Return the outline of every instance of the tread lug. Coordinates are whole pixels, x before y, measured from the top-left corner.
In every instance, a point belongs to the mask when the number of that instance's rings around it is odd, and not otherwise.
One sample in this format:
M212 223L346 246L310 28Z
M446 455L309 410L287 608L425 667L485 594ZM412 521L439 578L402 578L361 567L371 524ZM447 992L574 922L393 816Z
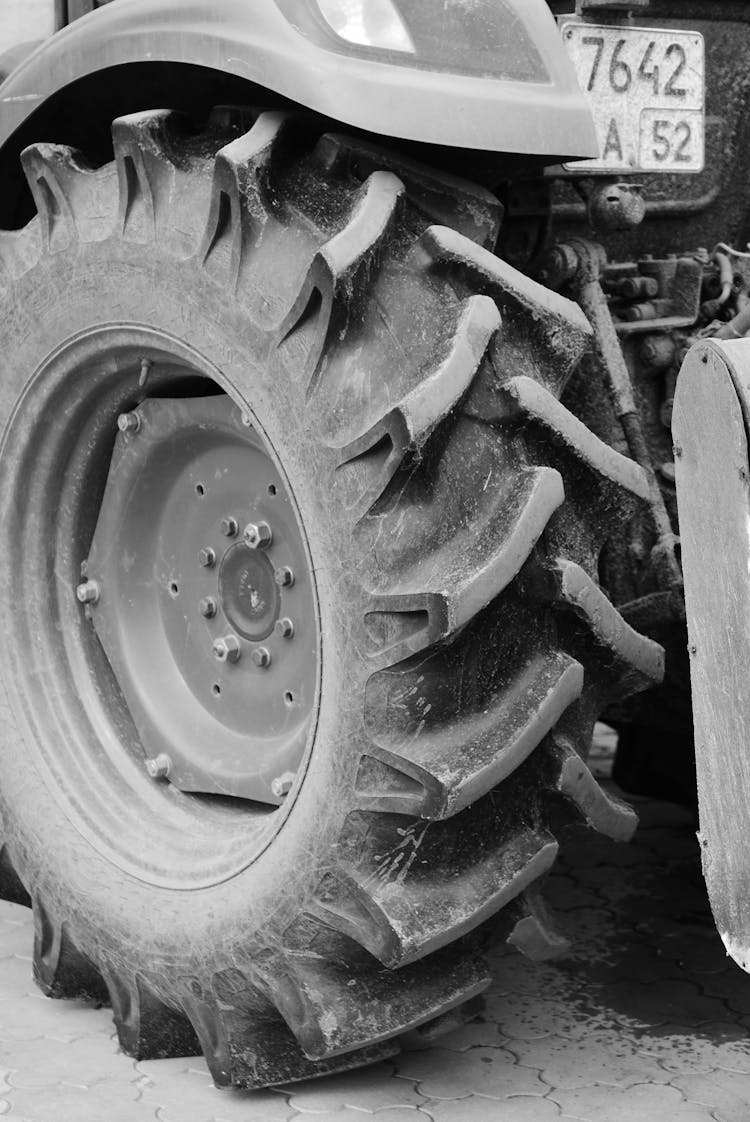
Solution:
M563 480L555 469L542 467L528 469L519 474L513 497L513 504L498 512L498 521L491 538L487 532L469 543L464 535L454 536L430 558L429 570L422 559L415 565L411 573L392 583L389 595L372 595L364 620L370 640L370 657L385 664L392 664L435 644L456 632L505 589L518 573L544 531L552 514L564 500Z
M494 334L500 327L500 315L493 301L484 296L474 296L467 300L448 354L436 369L430 373L396 406L358 438L341 450L341 467L370 457L376 464L374 475L361 500L365 512L379 498L408 454L418 454L440 422L444 420L469 388ZM385 455L373 456L381 447L386 449Z
M90 960L77 948L66 925L54 919L38 898L31 898L34 920L33 979L47 996L59 998L80 998L101 1003L108 1003L108 992L101 974Z
M467 821L456 820L436 826L383 815L363 832L358 859L332 874L319 891L315 914L332 927L360 943L384 965L395 969L424 958L467 934L496 913L551 867L559 848L552 835L541 829L516 827L511 830L492 820L491 808L474 807Z
M378 727L385 727L385 714L391 711L391 694L408 688L408 680L395 671L391 679L383 678L383 691L373 703L376 712L369 718L374 723L372 752L393 772L404 777L399 789L396 779L390 776L392 791L383 785L378 792L372 775L370 781L370 799L359 803L393 811L400 810L427 818L445 818L456 814L504 780L536 747L580 694L583 687L583 667L566 655L546 655L533 660L510 680L494 699L485 701L483 711L453 723L443 720L429 725L419 713L402 723L391 720L390 735L378 734ZM452 700L453 693L446 683L446 696ZM402 709L405 718L410 710Z
M419 246L433 264L465 278L471 291L489 294L497 302L503 317L504 330L497 344L496 365L499 379L518 373L526 374L543 385L556 396L560 396L592 335L591 326L578 305L532 280L501 259L447 226L432 226L422 236Z
M40 143L26 148L21 154L21 163L39 215L43 249L52 253L66 249L79 236L71 201L72 190L76 177L93 174L94 170L77 150L64 145Z
M298 921L287 935L302 946L286 953L284 965L275 962L272 975L266 975L268 991L308 1058L316 1060L332 1058L357 1048L386 1041L431 1020L476 997L487 988L491 980L483 961L473 952L459 953L454 946L395 972L385 968L357 944L310 918ZM324 955L315 947L316 937L328 947Z
M225 276L232 287L237 285L245 256L264 221L269 207L266 190L270 166L295 116L279 111L260 112L248 132L221 148L216 154L209 212L199 256L206 267Z
M549 909L538 889L530 888L519 898L514 907L518 917L506 939L507 943L517 949L534 962L550 961L565 956L570 950L571 942L556 931Z
M404 183L411 201L432 223L443 224L447 221L462 234L491 251L496 246L504 207L491 192L472 182L422 164L405 156L365 141L334 133L327 133L320 138L315 149L315 156L328 171L345 173L363 179L377 169L393 172Z
M138 1060L200 1055L200 1045L190 1023L185 1016L167 1007L150 988L141 976L125 978L113 970L105 968L103 972L111 1004L120 1047L125 1054Z
M391 227L405 188L395 175L384 171L376 171L369 176L361 188L357 202L347 224L317 251L291 309L284 318L277 332L278 343L282 343L313 314L316 320L314 339L308 355L306 372L308 395L315 390L320 372L320 364L327 342L333 333L341 333L345 328L347 313L356 290L355 277L359 270L368 266Z

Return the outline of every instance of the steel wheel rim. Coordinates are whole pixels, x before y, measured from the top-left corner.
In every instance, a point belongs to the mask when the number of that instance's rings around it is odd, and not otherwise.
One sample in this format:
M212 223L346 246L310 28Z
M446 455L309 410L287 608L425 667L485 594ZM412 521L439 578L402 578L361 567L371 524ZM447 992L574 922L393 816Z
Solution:
M295 499L277 456L248 402L240 399L208 360L169 335L135 325L96 328L64 344L35 372L15 410L0 453L6 487L18 489L26 475L28 506L6 527L6 556L12 572L21 573L23 587L16 590L21 609L14 609L9 649L38 646L43 655L40 666L15 665L11 671L31 750L52 791L78 829L116 864L146 881L172 887L192 888L218 883L239 872L261 854L286 820L304 778L317 718L320 669L320 630L312 561ZM130 413L141 398L144 364L150 368L148 390L156 397L188 379L210 379L231 405L238 429L251 433L275 471L273 501L288 501L287 528L296 525L297 592L308 582L307 649L314 657L305 668L309 703L291 744L267 779L268 796L261 802L252 793L229 799L204 794L206 784L192 784L178 772L176 782L155 782L146 763L156 757L144 746L122 686L90 618L101 607L82 592L88 581L96 585L93 543L113 450L136 434L117 430L117 417ZM268 673L247 657L246 666L267 683ZM76 475L78 499L72 503L65 489ZM35 706L40 677L46 683L44 704ZM208 655L213 672L222 667L210 643ZM227 585L227 565L211 567L218 577ZM274 644L282 650L289 638L274 631ZM41 712L53 723L54 737L44 731ZM276 624L285 600L280 589ZM303 580L298 560L303 554L306 562ZM238 552L234 540L224 553ZM131 842L138 832L140 839L135 852ZM239 636L251 648L261 644ZM286 685L278 691L285 705ZM30 570L37 574L32 588Z

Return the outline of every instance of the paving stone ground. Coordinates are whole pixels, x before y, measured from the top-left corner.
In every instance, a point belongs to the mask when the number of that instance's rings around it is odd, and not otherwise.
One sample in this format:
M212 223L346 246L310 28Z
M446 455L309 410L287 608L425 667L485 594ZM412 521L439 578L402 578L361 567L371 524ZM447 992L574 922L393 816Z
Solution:
M492 954L495 979L482 1014L426 1049L413 1042L397 1060L358 1072L254 1094L214 1089L202 1058L136 1062L119 1053L109 1011L46 999L35 990L30 978L31 920L25 908L0 903L0 1122L324 1122L491 1122L634 1122L750 1122L750 979L727 958L712 923L701 878L692 814L668 804L637 800L642 823L632 844L621 847L583 831L571 838L547 886L562 930L574 943L568 959L537 967L503 946ZM606 739L600 740L595 763L605 773L609 757Z

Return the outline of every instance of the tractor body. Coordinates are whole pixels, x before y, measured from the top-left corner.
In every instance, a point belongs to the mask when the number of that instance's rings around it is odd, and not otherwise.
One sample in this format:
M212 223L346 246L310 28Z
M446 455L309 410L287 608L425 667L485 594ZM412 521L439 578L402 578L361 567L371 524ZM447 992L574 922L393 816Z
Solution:
M626 789L701 802L706 878L726 948L747 969L747 866L739 850L749 790L738 693L721 692L718 668L747 645L744 596L720 613L747 566L747 334L750 330L749 89L738 61L750 48L750 5L734 0L579 0L575 10L562 0L105 0L42 0L33 30L17 22L0 65L0 341L1 481L15 497L0 549L0 584L12 630L0 667L11 713L0 746L0 891L36 908L35 976L48 994L110 999L124 1050L142 1057L204 1049L216 1082L258 1087L342 1069L393 1054L399 1034L473 1002L484 987L482 940L500 937L539 960L563 950L535 886L555 856L557 822L577 821L626 841L636 816L597 784L584 763L598 716L621 732L617 775ZM710 438L728 443L706 466L700 416L715 408L700 356L721 375ZM714 585L705 548L714 523L732 547ZM684 361L680 438L673 452L672 412ZM688 528L686 608L678 513ZM727 503L718 501L724 471L735 475ZM17 649L42 652L30 668Z

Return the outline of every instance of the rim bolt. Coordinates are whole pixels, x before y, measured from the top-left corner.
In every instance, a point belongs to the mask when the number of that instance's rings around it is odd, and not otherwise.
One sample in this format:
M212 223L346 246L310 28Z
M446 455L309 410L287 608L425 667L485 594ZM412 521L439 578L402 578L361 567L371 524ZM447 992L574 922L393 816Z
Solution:
M221 533L225 536L230 537L236 536L239 528L237 520L233 517L225 517L221 519L220 526Z
M275 569L274 576L275 583L281 587L291 587L294 583L294 572L289 566L282 566Z
M266 548L272 543L272 532L270 527L267 522L251 523L246 524L243 533L245 544L252 548Z
M280 798L285 797L291 789L295 778L295 774L291 772L286 772L272 780L271 786L271 790L274 796Z
M271 655L268 649L264 647L257 647L252 652L252 660L255 665L260 668L267 668L272 663Z
M92 580L88 580L77 585L76 594L78 601L82 604L90 604L98 602L100 595L100 587L97 581Z
M289 617L282 617L275 622L274 629L276 634L282 638L291 638L294 634L294 623Z
M166 753L161 753L156 756L145 760L146 771L151 779L166 779L170 774L172 767L172 763L170 758Z
M224 637L215 640L212 647L214 655L219 661L224 662L236 663L239 659L241 654L241 647L239 641L236 636L230 634Z
M216 558L215 551L210 547L203 547L199 553L199 561L201 566L206 567L211 567L215 564Z
M117 426L119 431L123 433L135 433L140 430L142 421L140 415L136 412L128 412L119 415L117 419Z
M201 599L199 603L199 609L202 616L206 618L212 618L215 616L217 608L216 600L212 597L208 596Z

